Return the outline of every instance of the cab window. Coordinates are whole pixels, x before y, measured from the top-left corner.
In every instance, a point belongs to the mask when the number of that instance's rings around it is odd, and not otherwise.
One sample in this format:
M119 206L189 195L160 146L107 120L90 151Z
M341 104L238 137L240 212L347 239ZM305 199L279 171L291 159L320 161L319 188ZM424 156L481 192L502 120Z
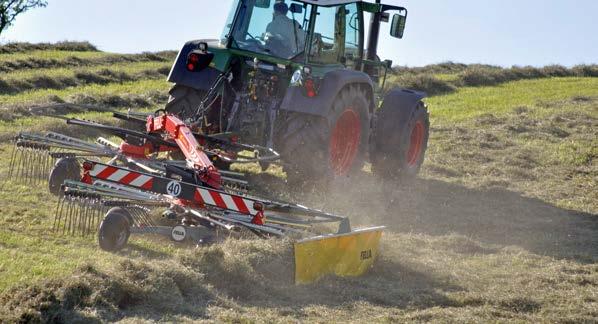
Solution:
M310 62L322 64L332 64L340 62L340 58L343 54L345 28L344 30L344 19L342 23L335 18L344 10L344 6L339 7L318 7L310 53Z
M360 36L359 32L360 20L357 3L333 7L318 7L309 60L313 63L324 64L335 64L344 63L359 56Z

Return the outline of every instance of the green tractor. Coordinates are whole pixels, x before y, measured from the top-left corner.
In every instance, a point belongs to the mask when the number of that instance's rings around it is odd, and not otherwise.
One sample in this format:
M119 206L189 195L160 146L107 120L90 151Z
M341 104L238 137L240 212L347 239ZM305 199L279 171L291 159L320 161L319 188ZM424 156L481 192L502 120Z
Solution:
M168 78L174 84L166 110L177 115L198 131L208 134L226 134L244 142L271 148L280 153L283 166L291 183L311 183L315 181L349 177L362 169L369 158L374 174L389 179L409 178L417 174L424 159L429 133L429 114L423 102L424 93L400 88L386 89L385 80L393 62L380 60L377 51L381 23L390 22L390 36L402 39L408 11L400 6L352 0L239 0L234 3L220 39L189 41L180 51ZM369 17L367 41L365 20ZM222 168L227 162L221 161L217 165Z

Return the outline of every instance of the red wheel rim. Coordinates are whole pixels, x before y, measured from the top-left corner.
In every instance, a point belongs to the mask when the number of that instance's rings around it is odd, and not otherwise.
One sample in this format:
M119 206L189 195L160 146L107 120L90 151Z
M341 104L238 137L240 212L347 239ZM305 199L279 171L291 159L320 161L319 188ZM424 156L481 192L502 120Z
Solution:
M418 120L415 125L411 132L410 137L410 144L409 148L407 152L407 162L408 166L413 167L411 166L416 166L420 158L423 145L424 137L424 132L425 128L423 122L420 120Z
M350 170L358 151L360 142L361 132L361 125L359 116L354 110L347 108L341 115L337 121L332 133L330 141L330 163L335 175L339 176L346 175Z

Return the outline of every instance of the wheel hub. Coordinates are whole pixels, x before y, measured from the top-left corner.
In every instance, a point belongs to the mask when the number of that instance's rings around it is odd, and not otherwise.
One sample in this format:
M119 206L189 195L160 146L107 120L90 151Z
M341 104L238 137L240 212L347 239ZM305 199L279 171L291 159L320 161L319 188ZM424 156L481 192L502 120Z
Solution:
M358 153L361 135L361 125L359 116L354 110L347 108L340 116L333 129L330 141L330 164L336 177L345 175L349 172Z
M410 144L409 148L407 152L407 165L410 167L416 166L420 158L423 145L424 137L424 132L425 128L422 121L418 120L414 126L411 132L410 137Z

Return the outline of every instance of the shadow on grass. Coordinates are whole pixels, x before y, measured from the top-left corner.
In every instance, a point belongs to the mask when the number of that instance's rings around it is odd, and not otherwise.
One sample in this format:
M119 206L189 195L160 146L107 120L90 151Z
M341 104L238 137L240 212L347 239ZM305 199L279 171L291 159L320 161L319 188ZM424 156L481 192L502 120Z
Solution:
M499 188L487 189L472 189L459 185L436 180L417 180L409 184L398 185L381 185L372 177L363 177L361 185L350 187L343 194L343 199L335 199L334 205L341 211L351 216L355 223L359 223L363 215L371 215L366 222L388 226L390 231L422 233L432 235L460 234L485 243L507 246L513 245L518 246L537 254L569 259L584 263L590 263L598 261L598 215L559 208L538 199L525 197L518 193Z
M598 215L559 208L539 199L526 197L521 194L500 188L482 189L472 189L462 185L429 179L418 179L408 183L398 184L383 184L370 174L365 173L355 178L334 184L330 190L323 191L319 188L313 192L306 194L303 188L299 189L287 188L283 179L267 177L269 185L261 186L261 190L273 197L278 192L288 192L277 197L350 217L352 224L375 225L386 225L391 232L420 233L434 235L460 234L487 244L493 244L505 246L518 246L537 254L569 259L584 263L590 263L598 261Z

